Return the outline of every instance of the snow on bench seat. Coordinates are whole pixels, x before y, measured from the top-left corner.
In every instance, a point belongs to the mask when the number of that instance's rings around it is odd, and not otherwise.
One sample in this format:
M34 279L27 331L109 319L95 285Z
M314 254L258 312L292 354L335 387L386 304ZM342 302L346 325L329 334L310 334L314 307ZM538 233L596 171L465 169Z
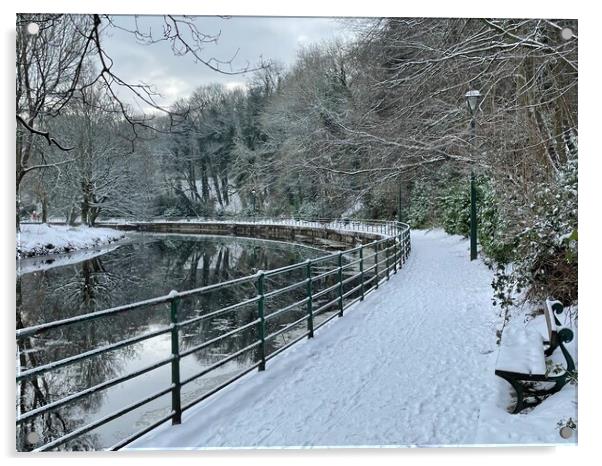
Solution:
M507 330L502 339L501 345L496 366L496 370L526 374L546 374L546 367L542 335L537 330L526 328L516 328Z

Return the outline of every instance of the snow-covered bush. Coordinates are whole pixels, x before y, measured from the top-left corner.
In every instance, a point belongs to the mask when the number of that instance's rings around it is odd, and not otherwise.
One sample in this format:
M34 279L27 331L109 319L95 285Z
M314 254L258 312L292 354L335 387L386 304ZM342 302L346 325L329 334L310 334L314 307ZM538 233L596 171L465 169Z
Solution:
M532 204L529 207L530 215L524 229L516 237L512 268L499 268L494 285L496 297L500 299L502 305L512 303L512 296L514 292L528 300L537 300L552 296L568 306L577 301L577 226L578 216L577 209L578 165L576 156L563 165L550 183L540 183Z

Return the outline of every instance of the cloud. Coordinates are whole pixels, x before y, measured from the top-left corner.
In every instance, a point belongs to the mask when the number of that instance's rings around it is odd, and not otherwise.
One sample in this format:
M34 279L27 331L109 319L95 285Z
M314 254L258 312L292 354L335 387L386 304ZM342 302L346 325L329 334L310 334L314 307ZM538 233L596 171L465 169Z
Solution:
M224 65L224 70L237 71L256 66L263 60L273 60L281 63L286 67L293 64L299 48L308 44L345 36L346 32L341 22L330 18L252 17L233 17L228 19L216 17L199 17L195 21L199 30L209 34L220 34L216 44L207 44L203 51L203 58L227 61L235 57L229 65ZM192 56L175 56L168 42L161 42L148 46L140 44L130 33L112 28L105 39L105 48L114 61L114 71L127 82L151 84L163 96L157 100L163 105L168 105L191 94L196 87L213 83L222 83L227 89L244 88L250 73L231 75L218 73L199 63L195 63ZM138 25L146 31L151 30L158 38L162 33L163 18L156 16L142 16L138 18ZM117 24L131 29L134 25L133 17L121 16L116 18ZM123 95L124 99L134 99Z
M224 86L227 90L244 89L248 88L247 87L247 83L242 81L231 81L225 83Z

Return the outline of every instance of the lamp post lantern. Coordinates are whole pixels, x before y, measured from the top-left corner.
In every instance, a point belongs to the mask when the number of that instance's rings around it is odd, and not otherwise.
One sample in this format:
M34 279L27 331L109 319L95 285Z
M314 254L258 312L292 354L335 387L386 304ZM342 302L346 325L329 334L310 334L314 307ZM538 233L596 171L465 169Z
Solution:
M474 171L473 167L474 161L471 165L470 192L470 261L477 259L477 224L476 201L476 191ZM470 130L470 139L471 147L474 157L475 153L474 142L476 134L476 115L481 97L479 90L469 90L465 95L468 109L471 115Z

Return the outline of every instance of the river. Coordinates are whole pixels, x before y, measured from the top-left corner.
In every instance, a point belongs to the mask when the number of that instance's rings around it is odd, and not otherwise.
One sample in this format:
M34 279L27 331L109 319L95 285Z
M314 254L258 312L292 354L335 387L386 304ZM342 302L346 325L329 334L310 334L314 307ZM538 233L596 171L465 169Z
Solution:
M60 257L34 261L22 260L17 279L17 328L27 327L163 295L173 290L187 290L252 274L259 270L270 270L326 254L325 250L297 244L232 237L144 234L132 233L127 241L112 249L87 252L84 259L71 262ZM26 412L169 357L171 350L169 333L90 358L17 385L17 412ZM21 371L169 326L169 306L164 304L130 311L111 317L64 327L23 340L19 345L17 363ZM170 366L166 365L143 375L68 404L50 413L35 417L17 426L17 450L27 451L68 433L170 385ZM171 399L169 394L67 443L61 448L69 450L96 450L109 447L169 412ZM181 336L180 345L185 350L256 319L256 303L187 327ZM180 360L183 379L257 340L256 327L252 327ZM254 296L256 292L253 282L181 301L179 314L181 320L201 315ZM183 404L195 399L255 360L258 356L252 351L183 387ZM305 309L300 308L273 319L268 327L269 333L303 316ZM303 270L266 280L268 291L303 278ZM304 289L266 303L267 312L303 296ZM269 353L294 338L296 332L290 332L269 341ZM306 329L300 326L297 335Z

